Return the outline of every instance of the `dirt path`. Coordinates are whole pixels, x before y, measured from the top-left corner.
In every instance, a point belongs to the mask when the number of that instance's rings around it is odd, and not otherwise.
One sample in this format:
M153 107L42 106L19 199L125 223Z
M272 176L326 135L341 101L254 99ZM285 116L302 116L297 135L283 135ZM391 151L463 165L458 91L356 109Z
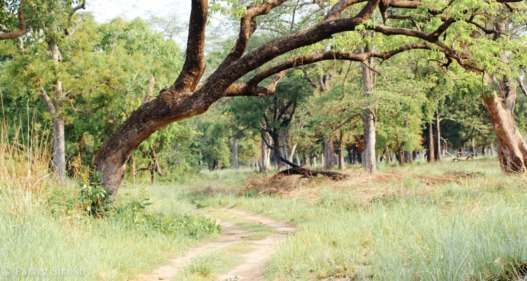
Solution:
M251 241L251 251L242 255L243 262L225 274L215 279L221 281L230 279L235 280L249 280L254 281L263 280L263 273L267 264L272 258L278 245L287 238L288 234L295 232L295 228L287 224L259 215L243 211L231 209L220 209L250 221L261 223L274 229L274 233L261 240ZM206 255L214 251L223 249L241 242L247 241L245 238L249 233L239 228L235 224L223 221L217 221L221 226L223 232L219 239L200 247L194 248L183 255L172 260L167 264L156 269L152 274L138 276L137 280L142 281L169 280L183 269L195 257Z
M288 234L295 232L295 228L290 225L262 216L238 210L231 210L229 212L243 217L250 220L262 223L274 229L275 233L261 240L255 241L253 243L253 250L243 256L244 262L225 274L216 279L221 281L236 277L236 280L247 280L256 281L263 280L263 273L267 264L272 258L279 244L286 239Z

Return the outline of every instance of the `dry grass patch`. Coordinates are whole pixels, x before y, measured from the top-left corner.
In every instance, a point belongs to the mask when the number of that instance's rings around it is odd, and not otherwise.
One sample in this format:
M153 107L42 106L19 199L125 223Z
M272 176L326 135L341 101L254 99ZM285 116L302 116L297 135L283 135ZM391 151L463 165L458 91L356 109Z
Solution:
M303 187L310 180L302 177L301 175L293 175L287 176L283 175L278 177L275 176L271 177L264 175L259 174L251 177L243 184L243 188L237 193L240 195L279 194L288 193L296 189Z
M343 171L349 178L339 181L333 181L324 177L319 177L308 179L299 175L283 176L275 176L255 175L246 180L238 194L246 196L263 195L278 195L286 198L301 199L313 202L319 201L325 190L333 193L346 194L353 204L363 205L378 201L388 201L398 198L422 197L429 195L441 187L452 185L458 186L483 179L485 175L480 172L464 171L450 171L441 166L441 174L416 174L410 169L397 167L371 174L360 168L354 168Z

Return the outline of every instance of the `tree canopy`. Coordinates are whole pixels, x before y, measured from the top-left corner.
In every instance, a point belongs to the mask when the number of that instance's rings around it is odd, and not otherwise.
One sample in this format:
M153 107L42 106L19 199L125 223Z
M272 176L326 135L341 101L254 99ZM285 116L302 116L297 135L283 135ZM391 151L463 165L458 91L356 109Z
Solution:
M156 163L160 151L175 152L180 139L193 166L207 161L210 167L236 165L235 152L240 138L253 156L258 137L262 140L262 157L273 146L275 160L284 157L301 165L323 150L325 163L332 163L335 152L342 161L344 149L358 159L361 150L368 149L368 161L376 161L374 154L390 150L400 155L425 150L439 158L445 143L462 146L470 140L473 147L489 133L488 117L493 125L502 169L507 172L526 172L527 147L515 122L523 123L523 101L516 107L516 92L521 89L525 60L525 1L517 0L404 1L396 0L285 1L273 0L250 2L193 0L184 55L170 38L178 29L172 27L161 35L151 31L151 26L139 19L128 22L118 19L99 25L87 14L79 13L85 5L84 1L44 1L40 3L22 0L2 2L2 40L3 57L4 91L22 96L40 96L56 129L66 125L69 142L67 155L79 154L83 161L98 166L105 189L114 196L126 170L126 165L136 148L147 163ZM210 13L221 13L228 23L223 38L228 37L219 49L206 46L209 39L215 42L223 39L207 32ZM216 106L230 108L211 110L212 120L201 122L178 122L206 111L224 97L236 99ZM365 132L378 132L376 145L371 146ZM149 24L166 26L163 19L153 18ZM444 129L454 124L457 130ZM480 114L484 107L489 114ZM167 159L166 164L179 162Z

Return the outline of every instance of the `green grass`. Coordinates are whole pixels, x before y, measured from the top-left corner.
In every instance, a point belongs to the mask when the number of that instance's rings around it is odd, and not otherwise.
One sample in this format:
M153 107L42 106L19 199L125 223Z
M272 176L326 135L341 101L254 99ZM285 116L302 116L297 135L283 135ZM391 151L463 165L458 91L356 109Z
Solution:
M238 256L240 249L233 251L228 248L223 250L219 250L207 255L196 257L185 267L180 275L176 276L175 280L196 281L215 281L217 276L226 272L242 261L242 259Z
M527 270L527 194L524 189L527 184L526 177L502 176L495 160L484 160L427 164L419 163L403 167L381 167L379 175L369 176L358 170L349 171L353 178L347 181L336 183L322 179L303 184L303 188L288 193L273 195L243 194L243 179L252 174L250 170L234 171L201 172L200 176L179 183L122 187L118 203L128 211L145 192L152 204L143 211L124 212L107 218L94 220L75 208L75 191L74 187L58 188L50 177L36 172L46 165L48 154L36 149L34 157L25 157L2 146L0 153L6 164L0 175L0 280L129 280L140 273L147 273L188 248L214 237L203 232L201 226L179 233L179 223L193 225L202 221L191 219L208 208L239 208L289 222L297 226L298 232L280 246L266 273L266 280L319 280L352 277L356 280L514 280L525 275ZM196 259L184 270L182 280L210 280L240 262L237 256L250 250L250 239L243 243ZM251 239L261 239L273 231L260 224L238 218L227 212L216 212L216 216L233 221L253 235ZM177 220L186 214L192 214L187 220Z
M27 205L21 206L19 199L2 193L0 212L0 254L1 280L94 280L128 280L140 273L147 273L166 261L170 256L183 251L201 241L210 239L206 231L201 231L196 224L201 224L190 216L180 220L169 220L168 216L162 220L143 220L134 225L127 222L130 216L113 215L105 219L93 219L76 210L71 211L68 215L52 213L46 204L28 201ZM165 221L183 223L180 225L166 227ZM12 208L8 202L18 201L16 209ZM154 226L144 224L158 223ZM174 217L175 213L167 213Z
M527 261L527 196L523 189L527 182L523 177L505 177L500 175L498 163L492 160L475 161L424 165L387 169L381 172L402 175L389 180L355 185L351 182L335 184L322 181L304 188L316 192L317 197L302 198L294 193L288 196L239 196L220 191L199 201L200 206L220 207L225 206L249 210L294 223L299 227L298 233L290 237L277 253L266 274L268 280L314 280L347 276L362 280L510 280L516 275L522 275ZM419 178L429 175L436 176L445 175L457 181L426 184ZM476 177L460 177L459 172L476 173ZM306 190L298 190L298 194L304 194Z

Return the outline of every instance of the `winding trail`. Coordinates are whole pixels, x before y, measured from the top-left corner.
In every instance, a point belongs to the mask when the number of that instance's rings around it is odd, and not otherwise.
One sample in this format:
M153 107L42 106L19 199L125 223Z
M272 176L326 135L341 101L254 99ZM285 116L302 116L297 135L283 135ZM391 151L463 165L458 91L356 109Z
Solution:
M151 274L138 276L137 281L174 280L173 277L177 274L196 257L207 255L214 251L224 249L230 246L243 242L251 242L251 251L241 255L243 262L239 264L226 273L216 278L217 281L234 280L239 280L256 281L263 280L263 274L267 265L272 258L279 244L285 240L289 234L295 233L296 229L287 223L281 222L259 215L244 211L232 209L220 209L217 211L224 211L240 217L246 220L263 224L275 230L274 233L260 240L249 240L245 239L250 233L239 228L236 224L224 221L218 221L222 229L222 234L218 239L214 241L199 247L193 248L183 255L173 259L169 263L154 270Z

